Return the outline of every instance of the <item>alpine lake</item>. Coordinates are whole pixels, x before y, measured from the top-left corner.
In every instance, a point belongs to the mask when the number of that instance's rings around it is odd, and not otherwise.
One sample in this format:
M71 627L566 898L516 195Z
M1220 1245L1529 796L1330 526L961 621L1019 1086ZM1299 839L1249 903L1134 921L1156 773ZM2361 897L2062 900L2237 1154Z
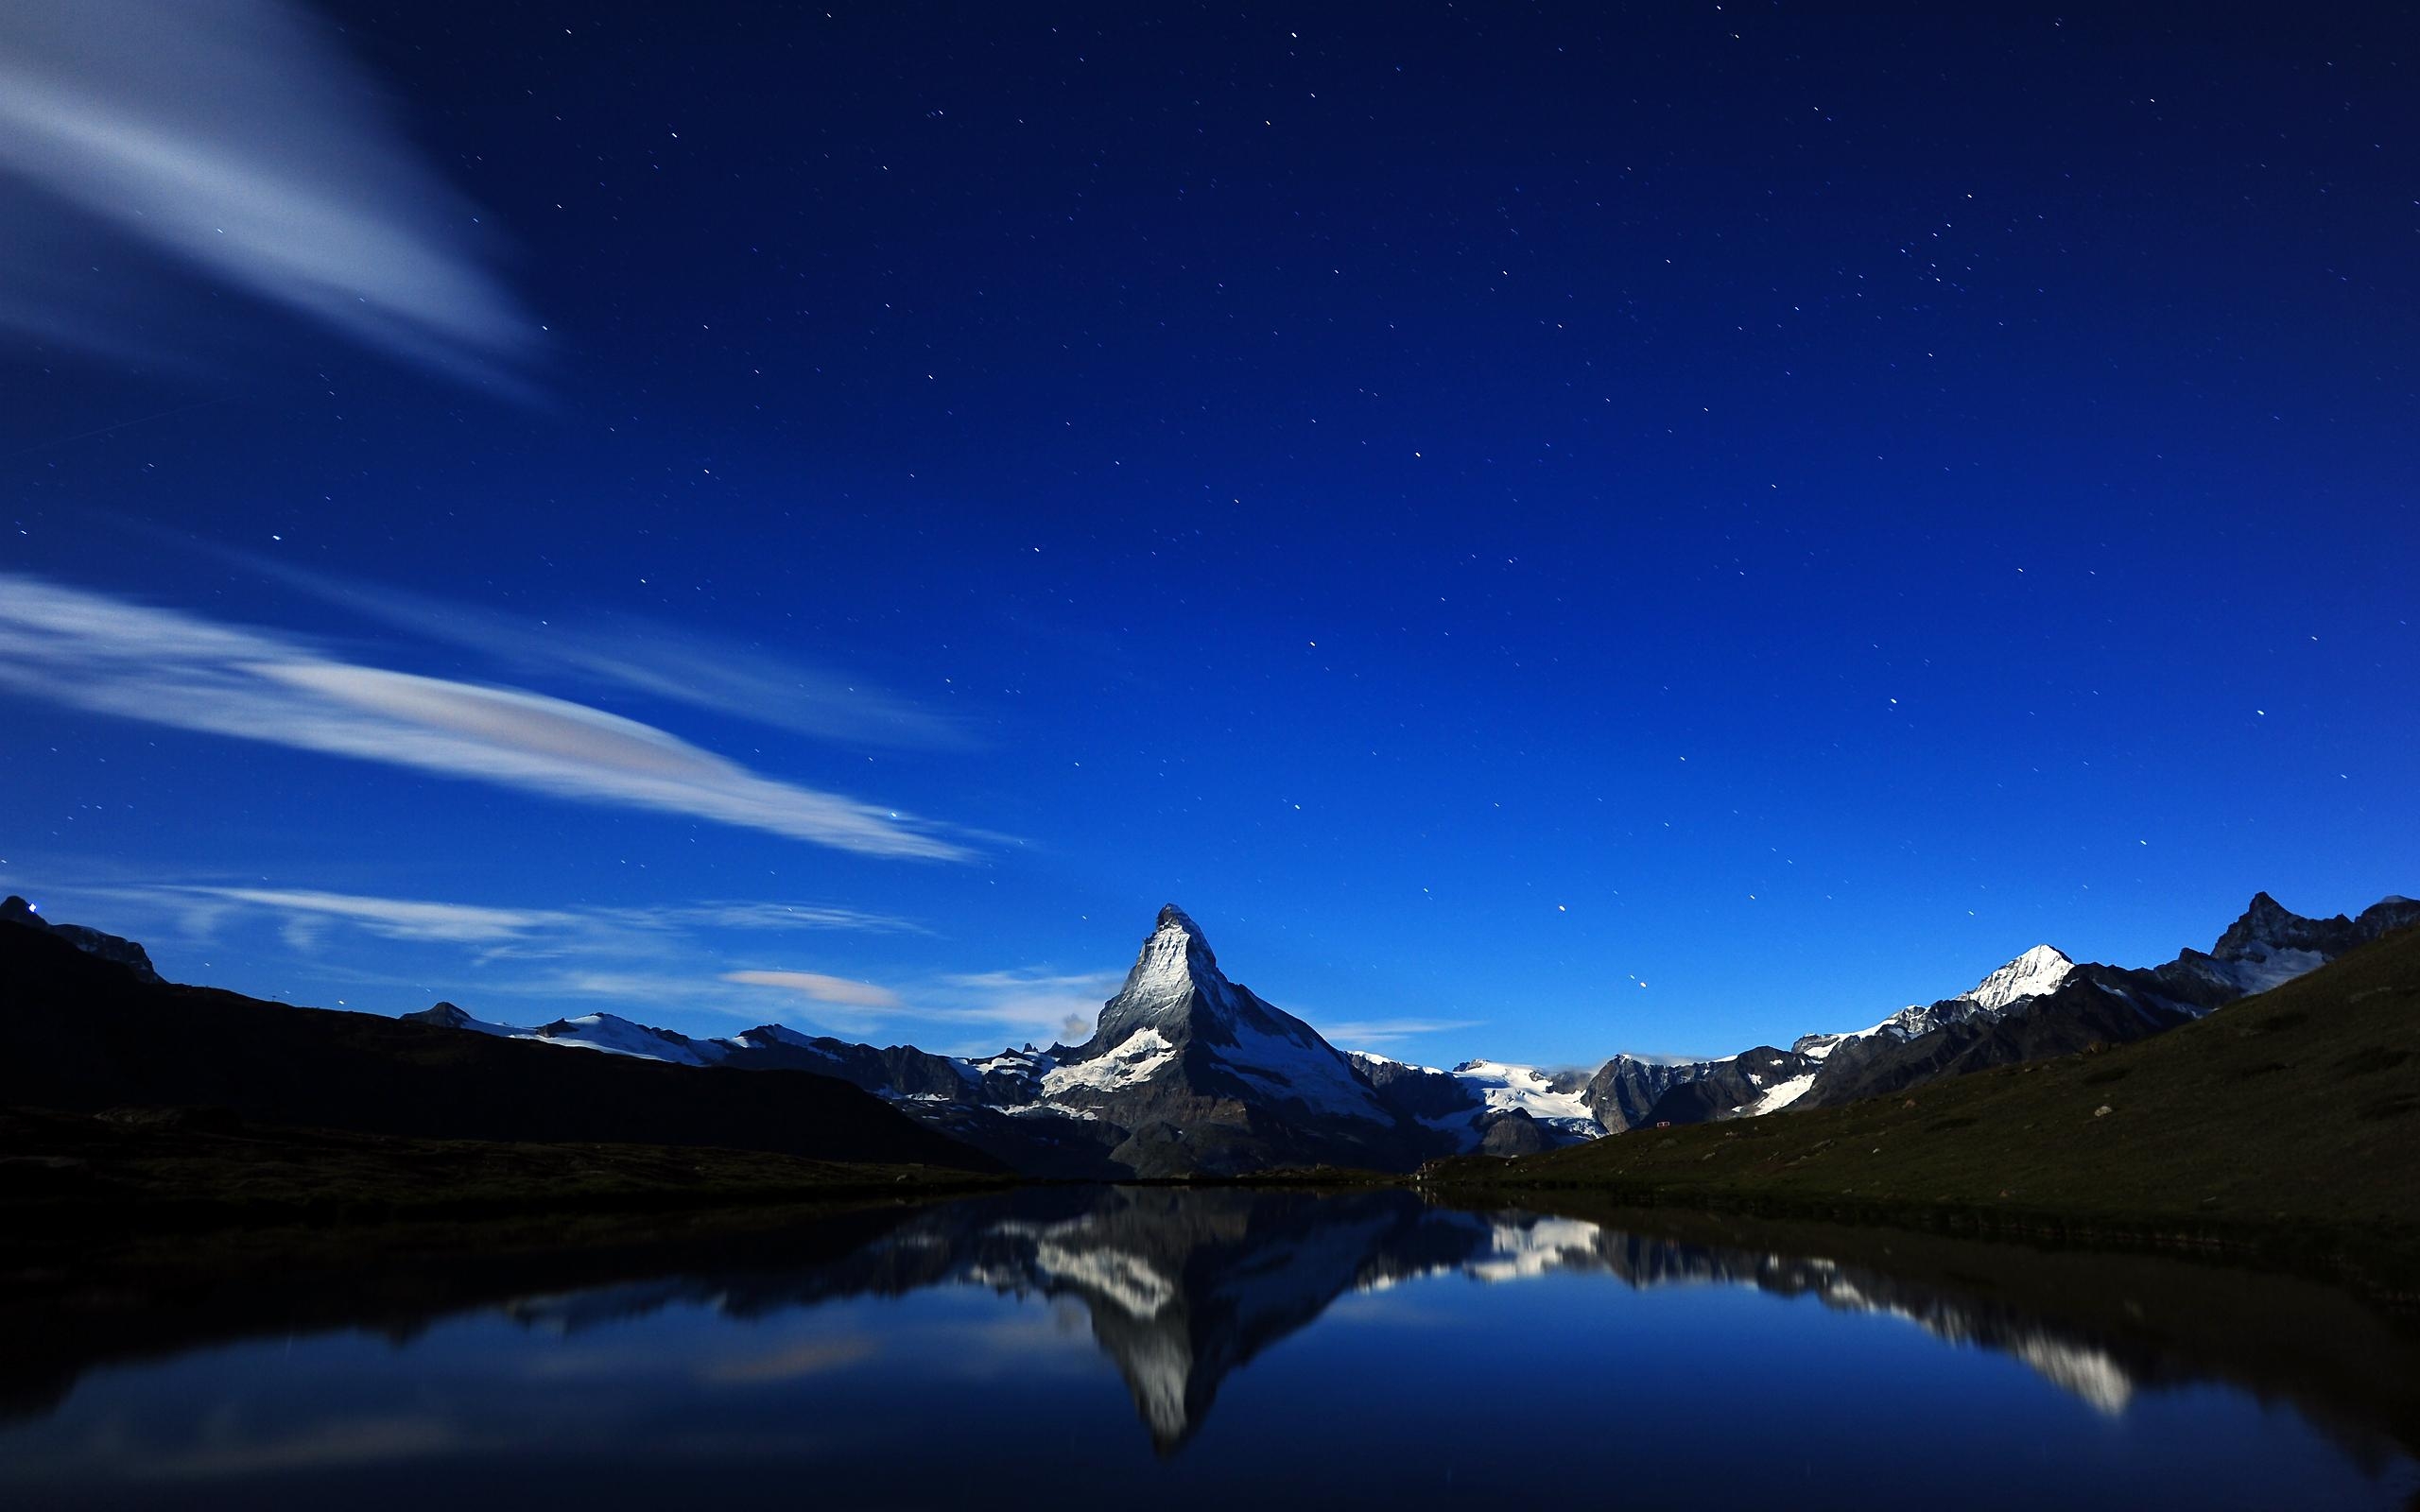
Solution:
M1670 1211L1572 1214L1451 1206L1411 1191L1069 1186L1019 1189L951 1202L628 1221L553 1246L391 1243L366 1256L331 1245L231 1252L143 1280L64 1278L37 1298L0 1305L0 1505L1137 1507L2391 1507L2420 1505L2420 1351L2411 1329L2319 1282L2169 1255L2093 1252Z

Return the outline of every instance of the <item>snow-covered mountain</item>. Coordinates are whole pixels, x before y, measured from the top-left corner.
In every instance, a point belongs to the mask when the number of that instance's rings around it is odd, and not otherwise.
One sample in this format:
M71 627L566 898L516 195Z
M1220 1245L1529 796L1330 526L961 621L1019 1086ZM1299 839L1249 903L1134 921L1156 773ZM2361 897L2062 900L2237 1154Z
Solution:
M1893 1033L1864 1032L1824 1048L1822 1071L1798 1107L1824 1107L1893 1092L1941 1077L2144 1038L2200 1017L2244 996L2280 985L2420 917L2420 903L2390 896L2354 919L2312 919L2287 911L2263 891L2221 936L2211 954L2187 949L2174 961L2146 970L2075 963L2044 946L2027 953L1961 998L1916 1011Z
M810 1070L852 1081L915 1116L1029 1171L1074 1175L1168 1175L1324 1164L1407 1168L1424 1159L1481 1148L1492 1122L1486 1098L1478 1091L1454 1099L1431 1121L1383 1097L1378 1081L1303 1022L1225 977L1202 931L1181 908L1163 908L1118 993L1103 1004L1093 1034L1080 1044L1011 1049L985 1057L942 1057L908 1046L873 1048L769 1024L726 1038L700 1040L601 1012L527 1028L483 1021L448 1003L407 1017L438 1026L701 1067ZM1587 1116L1574 1104L1556 1109L1567 1121Z
M1999 1013L2019 1001L2054 991L2073 970L2076 964L2057 949L2044 943L2033 947L1992 973L1962 997L1988 1013Z
M1236 1108L1273 1137L1322 1139L1332 1128L1352 1143L1362 1143L1364 1131L1391 1131L1397 1120L1353 1064L1307 1024L1226 979L1198 924L1173 904L1163 908L1120 991L1103 1005L1094 1034L1080 1046L1055 1051L1038 1084L1042 1102L1125 1124L1146 1141L1191 1138L1185 1124L1223 1120Z
M2390 897L2355 919L2310 919L2287 911L2262 893L2207 953L2190 950L2149 971L2078 963L2047 943L2027 950L1956 996L1906 1007L1869 1026L1688 1062L1620 1055L1594 1069L1555 1070L1475 1058L1446 1071L1335 1048L1311 1026L1227 978L1199 924L1174 904L1162 909L1119 991L1103 1005L1092 1034L1080 1044L1017 1048L973 1059L805 1035L775 1023L705 1040L599 1012L525 1029L481 1020L447 1003L409 1017L446 1027L700 1067L809 1070L847 1080L1028 1172L1070 1175L1167 1175L1333 1163L1403 1169L1431 1157L1471 1152L1512 1156L1643 1126L1759 1116L1898 1091L1941 1075L2146 1036L2294 976L2420 915L2420 902Z
M733 1040L696 1040L673 1031L648 1027L607 1012L558 1020L540 1026L525 1028L479 1020L452 1003L441 1002L428 1009L404 1016L409 1021L510 1039L541 1040L557 1045L692 1066L717 1065L731 1054Z

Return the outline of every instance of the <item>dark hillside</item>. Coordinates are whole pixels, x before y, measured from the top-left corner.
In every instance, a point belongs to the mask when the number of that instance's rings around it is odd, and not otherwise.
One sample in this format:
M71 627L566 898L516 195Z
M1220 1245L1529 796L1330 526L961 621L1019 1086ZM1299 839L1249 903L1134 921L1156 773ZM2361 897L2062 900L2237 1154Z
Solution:
M0 926L0 1016L9 1051L0 1061L0 1106L89 1111L120 1107L218 1107L265 1124L449 1140L712 1146L842 1160L994 1170L992 1159L913 1122L873 1096L833 1077L774 1070L746 1076L463 1033L366 1014L290 1006L220 990L160 984L40 930Z
M1510 1162L1447 1161L1431 1174L1451 1182L1597 1188L1651 1198L1730 1198L1881 1209L1896 1206L2057 1213L2119 1223L2166 1221L2341 1226L2382 1232L2420 1233L2420 929L2405 928L2296 980L2148 1040L1970 1074L1844 1106L1666 1130L1643 1129Z

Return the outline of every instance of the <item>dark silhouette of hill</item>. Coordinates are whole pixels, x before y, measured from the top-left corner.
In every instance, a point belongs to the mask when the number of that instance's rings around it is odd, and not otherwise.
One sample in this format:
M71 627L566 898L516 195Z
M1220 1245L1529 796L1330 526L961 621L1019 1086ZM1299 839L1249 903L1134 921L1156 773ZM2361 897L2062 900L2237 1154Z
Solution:
M975 1171L998 1169L994 1160L918 1124L847 1082L803 1072L770 1071L749 1076L473 1035L368 1014L285 1005L223 990L160 983L44 930L0 926L0 1016L10 1050L0 1061L0 1105L86 1112L126 1107L220 1108L258 1123L428 1139L701 1146L786 1154L833 1161L918 1164Z
M2311 1238L2353 1232L2420 1255L2420 927L2404 927L2283 985L2150 1039L1977 1071L1844 1105L1665 1130L1646 1129L1511 1161L1443 1161L1431 1178L1506 1189L1590 1189L1657 1201L1698 1200L1865 1212L1956 1211L1988 1224L1996 1213L2187 1228L2250 1225Z

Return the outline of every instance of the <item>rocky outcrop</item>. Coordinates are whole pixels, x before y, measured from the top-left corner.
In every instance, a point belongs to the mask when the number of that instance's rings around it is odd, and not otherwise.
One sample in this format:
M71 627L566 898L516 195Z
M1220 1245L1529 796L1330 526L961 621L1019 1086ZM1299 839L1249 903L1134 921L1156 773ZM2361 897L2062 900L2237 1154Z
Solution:
M156 982L162 980L142 944L86 926L47 921L24 897L12 895L0 902L0 923L42 930L64 940L87 954L126 967L142 978Z

